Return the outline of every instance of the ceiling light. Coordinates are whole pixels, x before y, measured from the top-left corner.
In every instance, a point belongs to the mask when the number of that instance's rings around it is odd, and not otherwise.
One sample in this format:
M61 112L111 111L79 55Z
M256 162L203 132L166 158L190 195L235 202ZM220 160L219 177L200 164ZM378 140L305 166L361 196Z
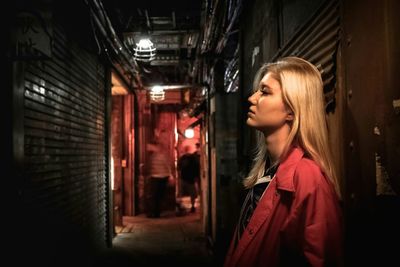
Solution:
M193 138L194 136L194 132L193 128L187 128L184 133L185 137L188 138Z
M163 88L164 87L158 86L153 86L149 93L150 94L150 98L151 100L156 102L164 100L165 96L165 92Z
M137 42L136 45L134 49L134 58L139 61L149 62L150 61L154 59L156 54L156 49L154 45L149 39L145 38L140 40L138 44Z

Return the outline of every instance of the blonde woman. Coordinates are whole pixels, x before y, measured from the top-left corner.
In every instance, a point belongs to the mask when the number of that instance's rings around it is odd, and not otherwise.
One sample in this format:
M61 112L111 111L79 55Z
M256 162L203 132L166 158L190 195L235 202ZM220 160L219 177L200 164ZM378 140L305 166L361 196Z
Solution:
M225 267L236 266L342 266L342 217L339 203L340 191L329 149L323 99L323 84L318 69L310 63L297 57L285 57L276 62L262 66L255 77L253 94L249 97L250 107L248 113L247 124L258 130L258 144L253 166L244 184L248 191L240 215L239 221L225 261Z

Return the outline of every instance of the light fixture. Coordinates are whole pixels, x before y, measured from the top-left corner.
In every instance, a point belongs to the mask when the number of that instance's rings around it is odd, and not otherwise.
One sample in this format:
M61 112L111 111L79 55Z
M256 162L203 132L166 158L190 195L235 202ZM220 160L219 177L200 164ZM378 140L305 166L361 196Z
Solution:
M148 38L143 38L145 39L140 39L139 43L136 43L136 45L134 49L134 58L139 61L149 62L150 61L154 59L156 54L156 49L154 45Z
M194 136L194 132L193 128L187 128L184 133L185 137L188 138L193 138Z
M150 91L149 94L150 94L150 98L151 100L156 102L164 100L165 96L165 92L163 88L164 87L158 86L153 86Z

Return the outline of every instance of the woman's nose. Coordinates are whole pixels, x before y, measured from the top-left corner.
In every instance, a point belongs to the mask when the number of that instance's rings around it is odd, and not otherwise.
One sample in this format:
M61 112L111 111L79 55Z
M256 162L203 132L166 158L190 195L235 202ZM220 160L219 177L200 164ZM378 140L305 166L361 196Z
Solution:
M256 97L257 92L256 94L256 92L254 93L248 97L248 101L252 104L255 105L257 100Z

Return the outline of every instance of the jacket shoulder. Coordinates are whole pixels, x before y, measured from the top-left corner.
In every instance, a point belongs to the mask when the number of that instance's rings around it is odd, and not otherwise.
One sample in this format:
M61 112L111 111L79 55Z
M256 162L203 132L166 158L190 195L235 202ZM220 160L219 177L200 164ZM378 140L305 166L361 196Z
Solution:
M326 178L318 164L314 160L307 158L302 158L298 163L295 170L294 177L294 184L297 191L304 193L315 191L318 187L326 185Z

